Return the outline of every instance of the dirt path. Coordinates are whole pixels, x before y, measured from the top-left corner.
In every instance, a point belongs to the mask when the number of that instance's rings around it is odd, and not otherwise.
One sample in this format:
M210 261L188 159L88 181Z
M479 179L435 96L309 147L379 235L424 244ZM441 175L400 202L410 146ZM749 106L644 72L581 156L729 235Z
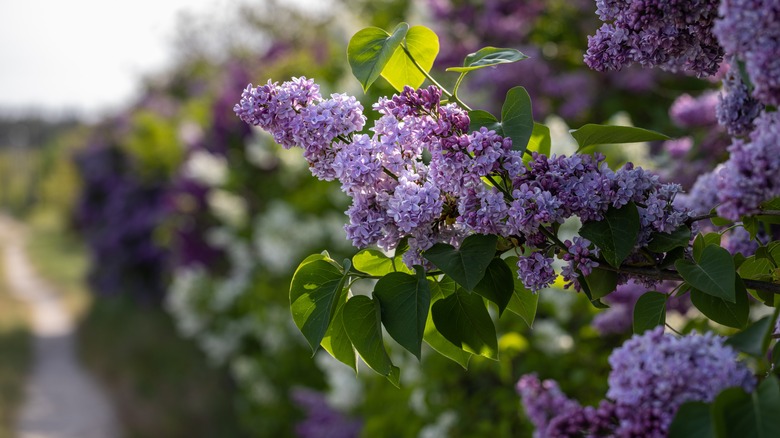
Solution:
M25 389L26 400L19 413L16 424L17 438L113 438L119 436L116 417L109 401L97 384L82 367L75 356L74 323L52 286L36 275L29 263L24 248L24 231L19 224L4 216L0 216L0 233L6 277L11 293L28 304L31 309L34 339L34 354L33 363Z

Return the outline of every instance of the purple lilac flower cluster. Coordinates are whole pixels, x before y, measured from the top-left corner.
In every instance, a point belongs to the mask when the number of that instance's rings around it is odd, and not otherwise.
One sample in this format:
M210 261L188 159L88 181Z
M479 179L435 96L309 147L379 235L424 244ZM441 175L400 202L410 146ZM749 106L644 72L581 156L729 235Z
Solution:
M301 438L357 438L362 428L362 421L349 418L329 406L323 394L313 390L298 388L291 392L292 401L305 412L306 418L296 425L295 431L297 436Z
M753 128L753 121L760 114L764 107L762 103L750 95L749 88L744 82L739 72L737 64L732 60L729 70L723 80L723 85L716 111L718 123L726 128L729 134L733 136L744 136L749 134Z
M534 438L545 438L549 436L547 431L551 421L557 417L564 417L581 409L577 401L569 399L560 389L556 381L548 379L541 382L535 374L528 374L521 377L517 383L516 389L522 400L526 415L535 428Z
M717 184L719 205L717 211L720 216L735 221L744 215L757 213L761 202L780 196L780 144L777 140L780 136L780 112L764 113L755 120L755 127L749 137L749 141L735 138L729 149L730 155L729 159L718 172L716 180Z
M744 61L746 71L754 87L752 95L765 104L780 106L780 25L780 4L775 0L721 0L719 10L720 19L715 21L713 32L727 53Z
M721 390L735 385L751 392L756 381L745 365L736 361L738 353L724 343L725 339L712 333L679 337L665 333L662 326L641 335L635 335L610 355L609 362L612 369L608 379L609 388L606 396L616 404L616 416L621 421L615 433L619 436L665 436L678 407L689 400L711 402Z
M441 90L437 87L415 90L408 87L390 98L382 98L372 107L381 115L371 129L374 134L356 134L365 119L353 98L337 94L329 101L321 101L313 81L301 78L279 85L271 84L255 89L248 86L235 110L244 121L269 129L277 140L288 146L297 144L303 148L313 174L321 179L339 179L344 192L353 199L348 212L347 236L357 248L375 244L386 250L394 249L403 238L408 238L409 250L403 256L408 265L425 264L421 253L439 241L458 246L467 235L475 233L511 236L532 252L518 259L519 276L527 287L535 291L548 285L556 278L551 255L545 253L550 244L541 229L577 215L582 221L601 220L609 207L620 208L631 202L638 204L642 223L639 246L646 244L652 231L671 232L684 222L686 214L670 205L680 186L659 184L658 177L630 164L616 171L609 170L602 156L577 155L549 157L534 153L528 165L524 165L521 152L513 150L511 141L484 127L469 133L469 116L455 104L441 105ZM587 275L596 264L590 260L599 253L584 239L574 239L560 257L570 263L563 271L565 279L576 287L579 273Z
M610 354L609 361L612 368L608 380L609 388L605 399L596 407L582 407L565 396L553 381L539 382L535 375L522 376L517 386L527 415L536 428L535 437L564 437L579 436L602 437L665 437L678 408L687 401L712 401L719 392L728 387L738 386L752 392L756 381L745 365L737 361L737 352L724 344L725 339L711 333L678 337L664 332L663 326L635 336Z
M713 22L717 16L718 1L710 0L669 1L664 0L596 0L597 12L600 19L605 22L595 35L588 38L588 50L584 59L588 66L597 71L618 70L633 63L638 63L645 67L657 67L674 72L681 71L690 72L703 76L715 74L723 57L723 51L712 32Z
M716 123L716 107L718 100L718 93L714 91L708 91L697 97L693 97L688 94L684 94L676 99L670 108L669 112L672 122L681 127L686 128L704 127L712 125Z

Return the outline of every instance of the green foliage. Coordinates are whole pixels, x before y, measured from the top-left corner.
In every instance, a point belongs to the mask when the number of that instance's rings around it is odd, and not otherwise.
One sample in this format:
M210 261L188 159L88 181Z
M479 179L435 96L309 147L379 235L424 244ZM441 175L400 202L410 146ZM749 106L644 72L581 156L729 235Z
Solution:
M487 67L495 66L500 64L513 63L529 57L515 49L507 48L485 47L466 56L462 67L450 67L445 70L450 71L464 73Z
M632 252L639 233L640 225L637 207L633 203L629 203L618 210L612 207L607 211L603 220L586 222L578 233L592 242L600 249L605 260L613 267L619 267L628 255Z
M374 288L374 297L381 305L381 319L388 333L402 346L420 359L422 342L429 311L431 296L424 270L417 265L416 276L398 272L387 274L378 280Z
M714 424L715 437L723 437L746 436L760 438L767 438L780 436L780 424L777 420L780 416L780 386L775 376L770 374L759 386L755 392L749 394L740 388L729 388L720 393L712 404L711 412Z
M499 310L499 316L503 313L514 294L515 288L514 279L515 275L506 263L500 258L497 257L492 259L486 270L485 274L481 281L475 287L474 292L489 300L497 305Z
M709 245L704 248L698 261L679 260L675 263L675 267L684 280L693 287L705 293L732 303L736 303L735 290L734 286L736 274L732 258L728 251L717 245Z
M513 150L524 152L535 128L533 118L531 100L525 87L513 87L508 91L501 111L502 119L501 124L503 128L503 135L511 139Z
M406 85L417 89L422 85L426 78L421 69L429 72L432 67L439 50L438 38L433 31L423 26L412 26L408 31L403 42L395 51L383 70L381 74L397 91L402 91Z
M353 267L359 271L375 276L381 276L395 272L414 273L401 261L401 256L389 257L380 251L373 249L364 249L357 253L352 259Z
M393 365L387 353L382 339L380 306L378 301L365 296L354 296L347 301L343 313L343 323L350 340L366 364L378 373L385 376L394 386L399 387L400 370Z
M657 253L664 253L676 248L687 247L691 238L691 229L687 225L683 225L670 233L656 232L651 235L651 240L646 247L651 251Z
M470 353L477 354L494 360L498 360L498 348L495 327L488 313L482 298L478 295L469 293L461 288L451 295L434 303L431 310L435 326L442 335L453 344Z
M549 156L551 152L551 142L550 129L545 125L537 123L534 123L533 130L527 146L526 150L530 152L537 152L544 155ZM524 158L531 159L527 154Z
M301 331L314 352L316 352L336 312L339 299L344 292L344 287L347 277L343 270L330 259L325 256L311 256L301 263L293 276L290 287L290 303L293 319L295 323Z
M741 279L737 277L734 283L735 301L733 302L724 299L704 292L695 288L691 290L691 300L694 306L710 319L725 326L742 329L747 324L749 315L749 305L747 297L747 293Z
M587 124L579 128L570 132L577 142L578 146L578 152L590 146L610 144L618 144L642 142L661 140L668 140L671 138L663 134L646 129L628 126L619 126L591 124Z
M347 50L348 59L354 76L359 80L365 92L379 77L401 44L409 29L409 24L400 22L390 35L382 29L374 27L365 28L357 32L350 40Z
M675 417L670 426L669 433L669 438L710 438L714 436L713 422L712 415L709 404L698 401L683 403L677 412Z
M495 254L497 239L496 235L483 235L475 234L466 238L458 249L448 244L438 243L423 253L424 257L434 264L437 268L450 277L468 291L472 291L482 279Z
M508 303L506 308L515 314L521 317L528 327L532 327L537 311L539 294L526 289L522 281L513 274L513 280L514 288L513 293ZM504 259L510 270L517 265L518 257L512 256Z
M666 313L666 304L667 298L666 294L654 291L649 291L642 295L637 301L634 307L633 314L633 332L637 334L641 334L648 330L665 323Z

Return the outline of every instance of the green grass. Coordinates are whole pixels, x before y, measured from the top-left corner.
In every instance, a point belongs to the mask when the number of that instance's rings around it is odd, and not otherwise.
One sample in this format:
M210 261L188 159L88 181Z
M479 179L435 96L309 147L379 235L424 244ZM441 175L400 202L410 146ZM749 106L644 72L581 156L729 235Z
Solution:
M0 438L4 438L13 436L12 430L14 417L24 397L24 381L29 368L32 354L31 345L31 334L29 330L29 314L25 304L11 296L4 278L4 263L0 255Z
M88 266L88 254L80 241L64 229L64 221L54 214L43 212L32 217L28 238L28 256L39 273L57 286L64 296L67 307L80 319L78 337L80 358L89 370L98 378L113 400L126 437L226 437L241 436L233 403L235 391L225 373L209 366L205 357L194 343L179 336L171 318L163 309L142 305L123 297L92 297L84 281Z

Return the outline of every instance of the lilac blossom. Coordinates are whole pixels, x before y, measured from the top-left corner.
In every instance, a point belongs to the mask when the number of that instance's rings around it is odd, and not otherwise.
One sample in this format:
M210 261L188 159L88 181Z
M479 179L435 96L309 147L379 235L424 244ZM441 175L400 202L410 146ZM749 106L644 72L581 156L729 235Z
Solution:
M574 236L573 241L567 240L564 243L568 250L561 258L569 263L562 268L562 275L564 280L574 285L577 290L579 290L579 275L586 276L591 274L593 268L597 267L599 264L590 258L598 256L598 249L590 249L591 243L588 239Z
M718 172L717 183L719 204L717 211L720 216L736 221L743 215L758 213L761 202L780 196L780 144L777 140L780 136L780 113L763 113L755 122L755 127L748 140L735 139L729 149L730 155L729 159Z
M670 108L669 113L672 121L678 126L683 128L704 127L713 125L717 122L716 117L716 107L719 100L717 91L708 91L697 97L693 97L688 94L683 94L675 100Z
M517 391L521 398L526 415L535 428L534 438L547 438L546 432L551 420L559 416L566 416L581 409L579 403L566 397L554 380L546 380L542 381L534 374L528 374L521 377L516 386Z
M633 63L638 63L645 67L658 67L673 72L684 71L706 76L717 73L724 52L712 33L713 20L718 16L717 0L696 0L673 2L662 0L605 0L596 2L599 18L605 22L595 35L588 37L588 48L585 58L586 65L597 71L618 70Z
M736 57L744 62L745 69L754 87L752 95L765 104L776 106L780 104L780 27L777 22L780 18L780 4L774 0L721 0L719 10L720 18L714 22L714 33L718 40L728 54Z
M610 355L609 362L612 369L608 379L609 388L606 396L616 404L616 416L620 421L615 434L619 436L635 436L664 437L679 406L688 401L712 401L719 392L728 387L739 386L750 392L755 384L755 379L745 365L737 361L737 352L724 344L725 338L710 333L679 337L665 333L662 326L639 335L635 335Z
M306 418L295 426L296 435L300 438L357 438L360 434L362 427L362 422L348 417L329 406L324 395L313 390L298 388L291 391L291 398L295 404L305 412Z
M535 293L539 290L549 286L556 280L556 275L552 265L553 259L545 256L540 252L534 252L527 256L520 256L517 263L519 277L525 286Z
M725 343L725 338L709 333L703 335L693 334L680 337L665 333L663 327L659 327L634 336L612 352L608 360L612 369L609 375L606 399L601 401L597 407L583 407L563 394L553 380L541 382L533 375L523 376L518 383L517 388L528 416L536 428L535 437L561 437L580 436L603 437L666 437L671 423L679 407L689 401L711 402L722 390L731 387L740 387L749 392L754 389L756 380L744 363L738 362L738 353Z
M467 235L477 233L510 236L532 252L518 262L518 276L529 289L536 291L551 284L557 276L552 266L552 256L546 257L534 249L546 249L550 243L542 227L551 227L575 215L583 222L601 220L609 208L620 208L633 201L639 206L644 244L653 231L669 232L677 228L686 216L671 204L680 186L659 183L657 176L628 164L616 171L609 169L601 155L546 156L534 153L526 168L521 152L512 150L512 140L484 127L468 133L470 121L466 112L454 104L441 105L441 90L434 86L416 90L409 87L389 98L381 98L373 107L380 115L368 134L357 133L364 118L353 98L338 94L326 101L319 98L318 87L309 80L299 80L247 89L235 111L242 119L270 130L279 141L289 141L302 147L312 173L322 180L338 179L353 203L347 211L349 222L345 227L348 239L357 247L376 245L385 250L393 250L403 238L408 238L409 250L403 261L428 266L421 253L439 241L458 247ZM563 269L564 279L576 287L579 273L586 275L598 264L593 259L599 252L585 240L575 240L560 257L570 263Z
M736 62L732 61L730 69L726 74L723 80L723 87L721 92L716 110L718 123L726 128L729 134L733 136L746 136L752 131L754 119L760 114L764 107L759 101L751 96L748 87L743 81L739 73Z

